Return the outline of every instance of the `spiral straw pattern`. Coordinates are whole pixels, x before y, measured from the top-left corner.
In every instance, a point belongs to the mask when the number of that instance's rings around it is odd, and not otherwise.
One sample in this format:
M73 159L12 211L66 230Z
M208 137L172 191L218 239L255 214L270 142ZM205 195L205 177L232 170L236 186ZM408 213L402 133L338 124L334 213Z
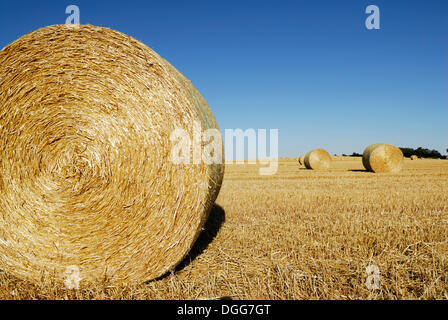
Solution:
M55 25L29 33L0 51L0 269L19 277L37 282L45 275L62 282L67 280L67 272L75 270L81 285L99 281L114 283L139 283L156 278L173 269L188 253L197 237L218 194L224 173L223 164L174 164L170 159L170 133L176 128L184 128L192 136L192 122L199 121L203 129L218 128L215 118L204 99L184 76L147 46L125 34L105 28L86 25L71 30L64 25Z

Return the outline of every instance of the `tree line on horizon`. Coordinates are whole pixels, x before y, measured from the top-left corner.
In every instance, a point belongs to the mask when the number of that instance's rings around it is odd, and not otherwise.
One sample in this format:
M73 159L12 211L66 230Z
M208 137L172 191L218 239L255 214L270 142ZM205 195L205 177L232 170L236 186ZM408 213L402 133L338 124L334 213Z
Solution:
M415 149L407 147L400 147L400 148L403 153L404 157L412 157L410 156L415 155L421 158L433 158L431 159L447 158L448 160L448 155L444 156L438 151L434 149L430 149L421 147L419 147ZM362 157L363 155L356 152L354 152L350 155L342 154L342 156ZM448 147L446 150L447 154L448 152Z

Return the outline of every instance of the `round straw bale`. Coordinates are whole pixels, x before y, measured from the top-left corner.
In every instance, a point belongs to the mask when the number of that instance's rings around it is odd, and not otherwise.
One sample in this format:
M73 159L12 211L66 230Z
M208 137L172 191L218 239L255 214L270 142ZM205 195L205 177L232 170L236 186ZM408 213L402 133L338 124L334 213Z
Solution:
M304 159L304 163L307 169L320 170L326 170L330 168L332 159L330 155L326 150L322 149L316 149L311 151L306 154Z
M363 165L367 171L372 171L370 164L368 160L369 159L368 156L372 150L380 144L373 144L369 146L364 150L362 159Z
M299 161L300 165L304 165L305 156L303 155L299 157Z
M378 173L383 172L399 172L402 168L403 159L403 155L402 151L398 148L392 145L388 144L373 144L366 148L363 154L363 163L366 170Z
M418 158L418 156L416 155L411 155L410 159L413 160L417 160Z
M174 164L170 157L171 146L170 135L175 128L182 128L192 137L194 122L199 122L203 129L219 129L211 111L202 97L185 77L147 46L125 34L105 28L87 25L71 30L64 25L55 25L29 33L0 51L0 269L36 283L45 275L61 283L81 282L81 286L100 281L121 284L139 283L159 277L175 267L188 253L198 236L218 194L224 173L223 164Z

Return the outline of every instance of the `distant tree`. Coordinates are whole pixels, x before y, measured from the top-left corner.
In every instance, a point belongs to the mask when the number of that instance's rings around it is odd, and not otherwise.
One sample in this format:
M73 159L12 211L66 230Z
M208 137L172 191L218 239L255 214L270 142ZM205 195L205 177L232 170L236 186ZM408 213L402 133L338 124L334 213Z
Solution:
M435 159L442 158L442 156L439 151L435 150L432 150L425 148L420 147L416 149L410 148L400 148L402 151L404 156L407 157L414 155L418 156L420 158L433 158Z
M411 148L400 148L403 153L403 154L405 157L409 157L415 154L415 150Z
M354 157L362 157L363 155L356 152L353 152L351 156Z

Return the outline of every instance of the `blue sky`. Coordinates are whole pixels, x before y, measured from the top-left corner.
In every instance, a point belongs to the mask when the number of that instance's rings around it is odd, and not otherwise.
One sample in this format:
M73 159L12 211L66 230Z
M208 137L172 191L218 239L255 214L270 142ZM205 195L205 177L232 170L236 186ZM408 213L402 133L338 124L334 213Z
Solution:
M66 18L65 8L72 3L80 7L82 23L109 27L133 36L153 49L170 62L191 80L210 105L221 128L279 128L279 156L296 156L316 147L323 147L333 154L360 152L370 143L385 142L401 146L434 148L444 153L448 146L448 1L353 0L280 1L247 0L233 1L27 1L0 1L0 48L32 30L48 25L64 23ZM367 30L365 26L365 8L371 4L378 5L381 13L381 30Z

